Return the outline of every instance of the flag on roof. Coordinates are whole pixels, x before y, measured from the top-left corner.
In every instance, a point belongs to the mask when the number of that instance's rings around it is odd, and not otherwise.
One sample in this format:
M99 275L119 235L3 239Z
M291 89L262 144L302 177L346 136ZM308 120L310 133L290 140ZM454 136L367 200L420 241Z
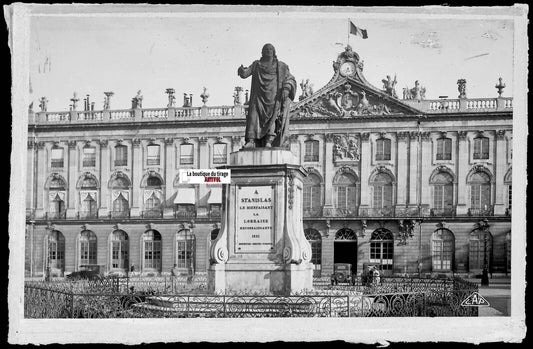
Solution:
M357 35L355 36L360 36L364 39L366 39L368 38L367 31L368 30L362 29L356 26L350 21L350 34Z

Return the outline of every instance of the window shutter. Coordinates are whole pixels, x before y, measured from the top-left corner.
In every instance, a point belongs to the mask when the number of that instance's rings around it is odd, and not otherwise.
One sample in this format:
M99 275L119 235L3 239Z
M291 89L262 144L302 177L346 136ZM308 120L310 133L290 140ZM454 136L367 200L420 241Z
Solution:
M390 160L391 158L391 140L387 139L385 140L384 141L384 147L385 145L384 154L384 160Z
M448 185L444 186L444 208L449 208L453 207L453 185Z
M447 160L451 160L452 144L452 143L451 139L445 139L444 142L444 149L445 159Z
M387 185L383 188L384 190L383 207L389 208L392 207L392 187L391 185Z

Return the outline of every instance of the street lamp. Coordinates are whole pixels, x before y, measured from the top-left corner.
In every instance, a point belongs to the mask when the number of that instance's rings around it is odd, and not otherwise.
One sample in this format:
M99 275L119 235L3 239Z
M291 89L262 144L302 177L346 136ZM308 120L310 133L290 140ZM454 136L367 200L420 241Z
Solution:
M481 281L481 285L484 286L489 286L488 267L488 258L487 254L488 242L488 233L487 231L488 227L488 223L486 219L482 221L483 240L484 244L484 254L483 267Z

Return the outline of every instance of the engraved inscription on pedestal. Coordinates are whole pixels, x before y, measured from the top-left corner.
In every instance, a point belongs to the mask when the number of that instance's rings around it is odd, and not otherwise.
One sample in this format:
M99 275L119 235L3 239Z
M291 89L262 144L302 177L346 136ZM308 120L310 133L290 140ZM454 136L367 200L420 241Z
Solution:
M237 186L237 198L235 246L236 253L260 253L271 252L274 248L274 210L273 206L274 200L274 186L266 185L268 186Z

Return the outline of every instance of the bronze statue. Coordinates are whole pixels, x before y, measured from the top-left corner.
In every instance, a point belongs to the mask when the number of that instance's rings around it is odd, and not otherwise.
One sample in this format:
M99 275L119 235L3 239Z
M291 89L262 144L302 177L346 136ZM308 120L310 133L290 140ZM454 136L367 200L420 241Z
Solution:
M252 76L251 93L248 107L244 148L265 147L280 147L285 145L288 139L289 109L296 92L296 80L290 73L287 65L277 59L274 46L266 43L263 47L261 60L254 61L248 68L241 65L238 69L238 74L242 79Z

